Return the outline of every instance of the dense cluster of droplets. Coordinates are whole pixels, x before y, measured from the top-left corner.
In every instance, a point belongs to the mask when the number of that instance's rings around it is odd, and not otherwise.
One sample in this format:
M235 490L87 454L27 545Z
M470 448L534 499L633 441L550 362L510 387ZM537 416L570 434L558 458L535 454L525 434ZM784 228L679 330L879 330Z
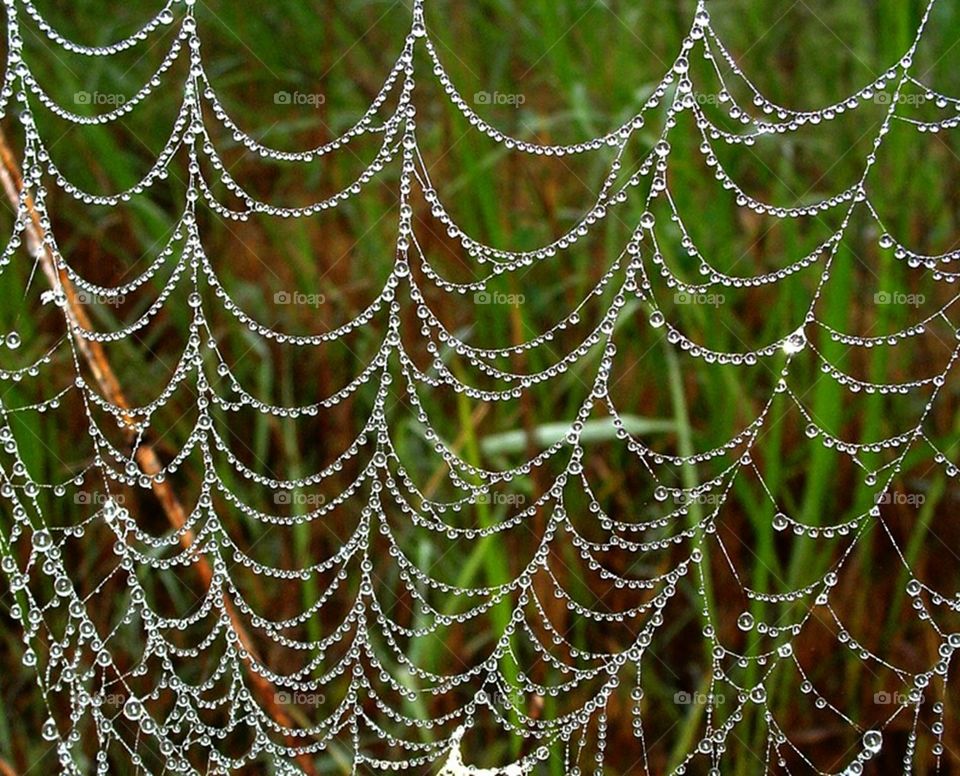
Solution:
M449 77L416 3L400 55L362 117L343 134L315 148L297 152L273 150L244 132L227 113L206 73L192 0L172 1L134 34L109 46L86 47L62 36L29 0L6 0L8 52L0 111L23 122L23 187L11 237L0 256L2 272L24 246L49 253L77 292L98 298L128 295L168 272L160 293L136 321L104 333L78 321L57 278L43 300L61 308L68 332L32 366L0 372L3 382L35 378L65 350L75 371L71 384L53 397L15 412L47 412L78 393L97 455L68 483L35 482L20 455L9 409L0 401L0 495L5 509L2 569L19 601L12 611L23 622L24 663L36 667L40 694L68 695L71 717L52 714L40 733L57 748L64 773L84 773L73 754L83 747L76 722L92 714L100 744L97 772L108 772L107 746L123 746L135 767L148 738L176 773L200 773L191 751L206 751L208 772L224 772L265 756L283 770L346 735L356 764L393 771L445 759L446 773L527 773L558 751L568 773L604 772L609 701L629 671L637 674L632 698L639 762L646 766L641 666L683 580L705 595L704 543L716 530L716 518L741 470L764 476L750 454L777 394L787 398L807 420L807 436L856 460L864 452L892 451L892 463L864 478L890 486L912 447L932 444L923 424L960 351L960 342L941 374L896 384L866 382L843 373L815 348L814 330L856 349L915 338L933 321L950 323L943 306L920 323L881 337L859 337L830 327L813 313L852 216L865 213L878 224L883 255L929 270L935 280L954 284L959 253L920 256L888 233L868 195L866 179L893 121L904 121L929 134L956 127L960 118L923 122L896 114L900 89L918 88L941 109L960 109L959 100L933 92L910 74L929 8L910 48L879 77L842 101L816 111L794 111L764 98L728 51L701 2L676 56L636 116L599 137L568 145L545 145L507 135L477 114ZM333 209L363 192L390 164L399 167L397 239L392 269L381 290L359 315L335 329L314 335L290 335L257 321L228 293L205 249L196 214L201 207L238 222L256 215L295 220ZM603 151L613 157L597 196L569 231L535 250L511 251L480 243L453 219L434 185L418 144L414 54L433 65L428 73L474 129L513 152L552 158ZM677 455L653 450L634 433L608 391L617 351L613 332L625 308L639 304L670 345L707 363L750 367L787 356L773 394L754 420L719 448ZM520 344L481 348L445 328L411 269L451 296L483 293L492 279L553 259L587 238L635 192L644 192L648 202L626 245L597 283L557 324ZM682 116L693 117L704 162L740 207L782 220L837 212L837 229L806 255L770 273L735 277L711 265L686 228L668 184L670 133ZM857 110L881 89L894 93L859 180L833 197L792 207L774 206L748 195L719 162L714 145L749 146L764 136L789 134ZM491 472L466 462L435 430L421 392L443 387L485 402L508 401L567 372L597 350L601 355L590 388L565 436L516 468ZM120 206L166 179L172 159L185 153L189 160L186 199L170 239L143 273L118 287L89 282L61 251L46 207L51 184L87 205ZM183 56L190 61L171 135L142 179L118 194L84 192L56 167L33 115L41 107L72 123L108 125L123 119L158 90ZM387 320L384 340L363 371L336 392L305 405L272 406L249 393L223 356L206 308L212 299L254 337L304 348L337 342L379 318ZM776 284L813 266L821 279L798 327L755 349L721 353L699 344L657 302L650 279L656 275L676 292L695 294ZM325 469L296 479L271 479L246 467L213 418L247 409L281 418L306 418L335 407L367 384L376 389L370 415L350 445ZM711 721L675 770L680 774L699 759L715 773L746 706L758 706L769 730L768 760L788 749L804 756L767 706L767 680L781 662L804 674L791 643L811 616L771 625L745 610L736 625L779 642L769 653L746 657L721 644L711 612L704 611L703 635L713 655L711 694L732 687L737 709L720 723ZM21 26L27 24L73 54L99 59L124 52L177 24L169 51L145 85L117 108L89 117L68 110L43 90L24 56ZM127 341L150 324L184 283L191 312L190 337L168 384L150 403L130 409L105 398L80 367L86 343ZM549 515L537 548L519 575L498 585L459 587L440 580L402 550L384 516L387 499L418 529L473 543L525 526L541 509ZM306 206L284 207L259 200L232 177L206 124L210 117L255 156L291 164L311 162L371 135L381 140L373 159L344 189ZM906 394L925 389L925 409L914 429L878 442L849 442L822 428L787 381L795 355L818 357L824 373L851 392ZM64 564L61 546L97 520L115 532L118 569L130 587L130 605L121 622L141 620L148 635L143 661L125 669L115 663L109 634L98 631L80 595ZM143 490L170 477L199 452L201 493L184 526L159 538L144 530L133 513L109 497L82 523L58 527L40 507L88 480ZM223 500L237 514L268 527L313 524L359 496L365 497L356 532L331 556L299 569L273 567L247 556L224 528L213 504ZM583 433L600 409L655 482L654 501L674 508L647 522L623 522L604 512L584 472ZM99 427L93 409L111 414L145 439L152 418L184 384L196 394L197 421L180 449L159 471L145 471L135 454L117 448ZM447 674L426 670L404 653L403 640L483 617L506 601L511 612L485 660ZM808 587L781 594L744 590L754 601L788 603L809 599L834 614L844 649L895 671L909 687L895 713L921 705L931 682L945 675L960 635L943 633L938 663L913 674L870 652L847 635L829 600L850 549L824 577ZM401 392L464 496L455 502L431 500L405 471L392 444L388 396ZM585 563L618 590L653 592L630 610L611 612L576 601L550 570L549 548L563 537ZM211 589L188 617L168 618L152 610L140 581L144 572L192 565L200 554L212 563ZM309 609L292 618L271 619L246 602L230 577L236 566L279 580L332 579ZM219 472L224 461L246 485L292 492L319 485L358 460L359 477L338 495L298 515L269 514L249 505ZM344 701L308 725L285 725L267 716L249 687L248 668L291 696L320 692L343 676L351 679ZM555 596L571 614L594 623L639 622L633 642L614 652L585 650L555 628L532 581L537 574L552 579ZM414 229L412 197L416 191L444 232L490 274L476 281L453 283L431 266ZM464 527L446 518L559 459L564 468L539 497L490 523ZM527 739L526 754L492 772L465 765L459 742L481 713L494 717L507 735ZM424 614L413 628L395 623L376 598L369 552L373 534L386 537L399 580ZM579 344L542 372L518 375L501 367L502 357L542 349L587 314L588 303L606 292L612 301ZM233 632L225 600L264 638L314 656L309 668L282 675L247 652ZM256 732L246 753L226 755L214 744L230 732L204 720L209 691L233 676L225 703ZM617 575L596 560L602 553L647 551L679 545L690 548L685 559L657 576ZM880 513L876 507L839 525L809 526L782 510L769 490L772 529L810 537L857 536ZM743 131L729 132L712 122L697 99L689 61L703 56L723 86L718 104ZM673 272L658 238L656 205L666 208L703 280L689 283ZM318 613L352 579L359 578L355 602L337 627L315 640L287 636ZM412 703L453 693L469 699L440 717L415 716L385 703L373 678ZM545 687L524 674L503 674L520 639L561 675L562 683ZM607 538L599 543L578 534L563 503L569 487L580 488ZM225 645L217 670L199 686L179 679L173 661L200 657L221 636ZM659 137L631 174L625 175L623 154L656 107L666 115ZM712 479L689 488L659 482L667 468L726 459L730 464ZM403 347L400 312L407 303L415 310L432 364L425 370ZM855 775L885 746L881 729L860 729L862 743L846 768ZM43 662L34 649L50 607L66 608L71 622L62 638L49 633ZM149 656L163 668L154 696L138 697L124 681L145 667ZM577 707L558 716L527 714L530 697L580 697ZM209 637L195 647L176 646L168 636L206 618L215 621ZM906 591L923 617L925 597L960 612L960 604L911 579ZM126 694L121 721L106 711L96 675L110 675L112 690ZM478 388L450 369L450 350L490 380ZM859 723L828 701L804 675L801 690L854 729ZM42 603L27 584L37 572L51 578L56 599ZM759 684L741 687L733 670L752 661L762 668ZM450 614L431 606L425 592L471 602ZM160 719L151 711L160 690L177 696L173 709ZM716 496L698 522L687 521L688 506L708 494ZM738 106L724 79L753 95L752 106ZM387 741L397 756L389 759L364 745L371 738ZM31 545L26 568L10 549L25 538ZM0 332L0 347L18 349L21 334ZM953 478L958 469L938 450L934 460ZM175 552L187 531L194 532L194 551ZM220 201L204 170L235 200ZM96 655L91 668L74 658L82 648ZM917 739L912 733L904 765L908 771ZM214 389L210 364L230 394ZM530 627L534 612L549 644ZM118 734L120 724L138 729L136 737ZM340 645L340 657L332 664L323 657Z

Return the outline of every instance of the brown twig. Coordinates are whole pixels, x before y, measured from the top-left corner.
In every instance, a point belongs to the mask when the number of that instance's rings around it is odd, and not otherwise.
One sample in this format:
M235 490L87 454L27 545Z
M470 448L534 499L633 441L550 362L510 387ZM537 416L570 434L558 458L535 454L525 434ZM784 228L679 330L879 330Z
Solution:
M92 323L69 276L58 268L50 250L44 241L44 229L38 212L30 195L23 191L23 181L18 162L0 128L0 179L7 197L14 207L18 207L22 193L30 221L25 230L29 249L37 259L52 288L62 290L76 324L86 329L92 329ZM151 489L172 527L179 531L187 522L186 512L168 481L152 478L164 468L153 447L147 442L140 442L133 455L144 473L151 477ZM109 401L126 412L131 406L100 342L80 337L73 337L77 349L91 370L100 389ZM256 695L271 718L283 727L293 727L289 715L277 702L276 689L270 681L251 668L248 675ZM239 642L249 655L257 654L249 635L228 597L224 593L223 604ZM196 567L206 589L212 584L213 572L205 556L197 553ZM306 776L317 776L312 759L308 754L300 754L296 760ZM180 542L187 550L194 545L195 535L189 529L181 532ZM136 439L133 415L125 415L126 430L130 439ZM295 738L288 734L286 738L289 745L296 746Z

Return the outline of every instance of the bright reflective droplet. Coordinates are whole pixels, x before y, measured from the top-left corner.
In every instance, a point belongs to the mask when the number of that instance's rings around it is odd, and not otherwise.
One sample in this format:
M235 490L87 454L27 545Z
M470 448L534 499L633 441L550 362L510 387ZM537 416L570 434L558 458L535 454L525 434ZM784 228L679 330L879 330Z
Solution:
M801 351L805 348L807 343L806 336L801 327L787 337L782 344L782 350L789 355L795 354Z
M126 702L123 709L124 716L131 721L136 721L143 715L143 707L139 699L133 697L129 697Z
M45 529L41 529L34 532L32 539L32 543L34 548L43 553L53 545L53 540L49 532Z
M59 732L56 723L52 718L48 718L43 725L42 730L42 736L47 741L55 741L59 736Z

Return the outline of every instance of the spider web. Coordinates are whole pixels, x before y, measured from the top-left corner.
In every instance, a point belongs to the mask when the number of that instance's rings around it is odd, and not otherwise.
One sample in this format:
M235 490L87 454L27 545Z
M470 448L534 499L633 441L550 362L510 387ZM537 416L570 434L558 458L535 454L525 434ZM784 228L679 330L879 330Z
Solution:
M866 648L847 632L832 597L860 542L880 521L908 573L911 563L881 516L902 472L920 457L955 477L957 470L929 433L929 421L960 351L949 298L919 322L877 337L848 333L819 317L820 302L849 233L863 219L871 221L884 259L900 261L949 288L958 254L918 255L885 229L867 183L885 138L896 121L924 134L952 129L960 119L901 116L902 96L916 90L948 112L960 106L910 74L934 3L930 3L909 49L881 77L834 105L815 111L793 111L764 98L728 51L701 1L674 60L636 116L604 135L572 145L543 145L506 135L479 116L457 90L415 4L402 52L366 112L348 132L312 150L293 152L268 148L234 124L208 78L192 2L169 3L137 33L106 47L87 47L63 37L28 0L7 0L8 61L2 93L4 116L17 112L23 131L19 207L0 265L56 263L43 302L58 309L63 336L34 363L0 372L6 382L54 387L51 365L70 372L65 385L40 403L18 406L0 400L0 497L6 505L2 562L23 628L24 659L51 714L41 731L67 773L88 773L91 744L99 774L121 757L143 772L222 773L257 765L298 773L305 758L340 755L356 769L396 770L442 763L446 773L530 773L554 757L566 773L604 772L609 728L628 717L636 740L635 772L653 772L645 674L662 633L680 609L693 610L709 663L708 682L686 696L703 695L703 721L672 770L720 773L724 753L751 713L763 721L766 764L823 772L779 723L768 696L789 671L808 700L855 736L845 772L859 774L885 746L884 726L908 718L904 770L910 772L921 714L960 643L943 621L960 603L910 576L906 591L939 645L936 664L912 670ZM360 316L321 334L289 334L261 323L234 297L205 246L201 226L208 213L232 224L265 217L283 225L338 210L364 193L398 168L395 255L383 287ZM457 224L431 179L418 134L417 79L434 81L474 129L513 153L552 158L608 153L613 159L595 200L568 232L536 250L511 251L482 243ZM671 449L655 445L616 402L617 338L636 325L660 334L675 366L681 357L701 368L767 369L775 376L759 413L722 446L697 451L689 438ZM493 293L496 282L578 251L638 195L647 207L615 259L569 314L525 340L485 348L445 323L432 302L440 293L467 301ZM674 128L686 119L696 126L705 163L741 209L778 222L823 219L831 232L802 257L761 275L730 275L701 254L675 199L669 175ZM723 151L819 127L863 109L879 93L889 100L857 181L826 200L780 207L753 198L723 169ZM118 287L98 286L73 266L46 206L51 186L89 206L120 207L164 183L174 159L190 160L181 213L170 238L143 273ZM121 121L159 89L163 78L184 57L190 63L170 137L144 178L117 195L83 191L57 168L34 114L43 109L75 124L108 125ZM477 403L513 402L576 371L585 389L571 421L516 465L488 471L445 434L429 397L442 393ZM870 501L843 522L808 524L781 504L757 444L776 423L777 402L802 417L808 439L841 457L869 491ZM72 112L47 95L23 54L21 26L29 24L70 53L99 61L145 44L174 24L177 32L154 77L121 105L91 117ZM379 323L384 331L356 375L311 403L269 404L235 374L222 343L229 318L250 341L310 351L347 344ZM722 527L731 492L745 479L761 487L772 534L841 547L814 582L780 593L744 586ZM784 286L808 269L818 278L795 328L733 353L712 349L692 336L668 301ZM278 478L258 473L231 444L250 413L306 425L362 394L368 411L351 444L321 470ZM306 206L263 203L232 176L209 131L213 123L261 159L305 166L371 137L378 147L372 161L342 190ZM184 298L190 310L189 337L168 385L140 407L119 402L88 363L92 345L141 347L146 327ZM902 693L881 724L864 728L857 712L818 692L793 645L817 618L833 621L838 647L860 663L889 671ZM914 407L915 425L886 439L847 440L810 411L795 365L811 362L846 394L881 395ZM71 402L85 422L94 453L82 469L59 483L34 480L15 416L53 412ZM938 326L948 333L949 349L933 374L901 382L862 379L841 370L835 352L908 345ZM586 470L591 432L609 426L649 485L649 498L637 515L614 514ZM525 558L503 578L462 583L435 573L435 556L515 536L534 537ZM308 563L288 567L237 536L236 525L302 543L301 529L339 524L322 556L306 538ZM156 281L163 289L134 322L101 332L76 315L76 305L134 294ZM432 264L414 215L421 208L482 272L478 279L457 283ZM167 405L187 395L193 428L154 471L141 455ZM710 587L716 565L728 568L745 597L737 628L754 639L740 648L723 638ZM174 530L155 531L157 510L128 493L153 493L191 471L198 495ZM210 571L205 593L186 612L172 613L148 580L196 573L202 561ZM396 440L398 428L413 417L423 439L422 455L441 462L443 487L419 484ZM489 770L466 765L475 752L462 741L486 724L512 741ZM693 59L700 57L719 83L725 123L711 116L693 79ZM247 601L259 579L278 597L304 603L299 615L280 617ZM91 581L75 561L92 541L116 555L111 573ZM632 167L624 161L656 110L665 115L658 138ZM417 661L430 639L453 644L446 666ZM693 283L672 259L671 229L702 277ZM517 372L511 359L533 353L553 359L545 370ZM414 614L402 622L383 587L388 577ZM559 355L552 345L562 331L584 329L578 346ZM584 595L586 577L616 596ZM90 508L83 518L65 522L69 503ZM419 343L403 325L407 311L416 313ZM414 531L423 543L416 555L399 529ZM2 340L14 352L25 344L16 330ZM488 638L482 651L462 646L478 633ZM133 430L133 444L116 441L116 428ZM245 622L254 642L237 636L236 622ZM262 702L265 685L282 713ZM745 90L753 104L741 106L732 95ZM534 492L516 490L527 479L540 483ZM944 704L932 704L942 732Z

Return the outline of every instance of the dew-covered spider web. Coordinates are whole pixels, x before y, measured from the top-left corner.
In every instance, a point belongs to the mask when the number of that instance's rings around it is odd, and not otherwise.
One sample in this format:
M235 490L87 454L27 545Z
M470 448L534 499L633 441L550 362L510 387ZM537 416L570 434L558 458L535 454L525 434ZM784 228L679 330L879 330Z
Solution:
M569 773L726 773L725 753L746 741L757 741L754 773L875 773L879 757L908 773L919 756L941 762L950 695L948 669L960 642L960 597L915 571L923 542L907 528L937 520L920 477L957 478L949 398L960 342L955 310L958 251L922 254L890 226L875 168L894 132L923 138L955 129L960 101L928 86L914 65L936 7L929 3L908 47L874 81L826 108L797 111L774 103L749 79L702 0L658 82L627 122L592 139L563 146L506 135L457 89L420 0L414 1L400 55L352 128L307 151L276 150L245 131L220 99L205 58L201 4L171 1L134 35L94 48L65 37L31 0L6 0L7 58L2 94L3 126L19 146L3 180L15 211L0 270L26 283L6 288L2 305L23 305L14 327L1 333L0 463L4 569L23 652L49 716L39 729L65 773ZM256 293L230 282L231 261L207 237L214 226L241 235L254 220L297 242L312 220L328 224L388 188L391 247L372 261L377 288L359 314L332 324L319 313L299 331L261 320ZM548 244L517 250L489 244L464 225L436 177L423 136L440 99L502 153L566 163L601 156L606 174L575 220ZM88 130L120 125L161 93L178 95L168 140L141 179L113 193L72 183L42 113ZM859 130L859 175L819 201L785 186L773 205L728 171L732 157L762 148L790 149L799 134L823 135L872 111ZM122 285L103 285L75 259L78 243L50 203L68 201L101 211L134 207L174 214L169 236ZM700 252L696 213L683 212L671 161L692 132L705 172L742 224L790 230L789 251L737 264ZM91 66L154 46L162 34L169 51L139 91L82 113L54 98L23 45L36 37ZM303 204L270 202L232 171L225 144L266 166L302 167L304 186L329 187L321 165L338 155L363 159L357 175ZM570 257L594 257L597 242L616 247L588 285L576 285L535 328L517 312L532 273L563 273ZM869 647L846 623L857 604L879 622L898 605L911 612L916 652ZM139 399L135 359L161 347L150 327L183 320L182 349L166 380ZM803 481L787 477L777 449L784 437L827 478L842 473L824 512L803 509ZM852 329L824 310L836 296L913 304L916 315ZM838 280L864 234L877 261L911 280L868 291ZM895 600L857 595L869 542L883 542ZM291 387L263 354L279 351L316 366L316 379ZM641 383L677 410L659 421L642 418L626 388ZM518 407L516 425L490 442L471 431L496 407ZM469 327L440 311L504 306L507 326ZM351 440L313 469L290 451L323 444L333 432ZM622 363L624 347L646 337L661 369ZM319 305L335 284L281 292L273 301ZM37 439L42 455L80 462L58 479L38 476ZM796 546L791 573L757 573L757 558L785 553ZM817 409L830 404L870 417L879 437ZM703 445L697 429L705 417L730 429L723 444ZM59 447L47 426L81 422L84 435ZM689 643L684 665L673 665L663 643L678 636ZM836 740L841 763L818 760L819 736ZM800 706L819 719L814 733L789 727ZM755 403L739 403L738 375L753 374ZM531 401L550 423L532 429L521 420ZM43 331L52 344L37 355L30 342ZM728 527L747 501L754 519ZM284 464L264 470L251 449ZM719 334L742 347L724 350L710 344ZM438 257L441 248L458 256L455 272ZM946 568L957 559L931 538ZM822 671L848 677L821 688ZM925 295L909 297L921 276Z

